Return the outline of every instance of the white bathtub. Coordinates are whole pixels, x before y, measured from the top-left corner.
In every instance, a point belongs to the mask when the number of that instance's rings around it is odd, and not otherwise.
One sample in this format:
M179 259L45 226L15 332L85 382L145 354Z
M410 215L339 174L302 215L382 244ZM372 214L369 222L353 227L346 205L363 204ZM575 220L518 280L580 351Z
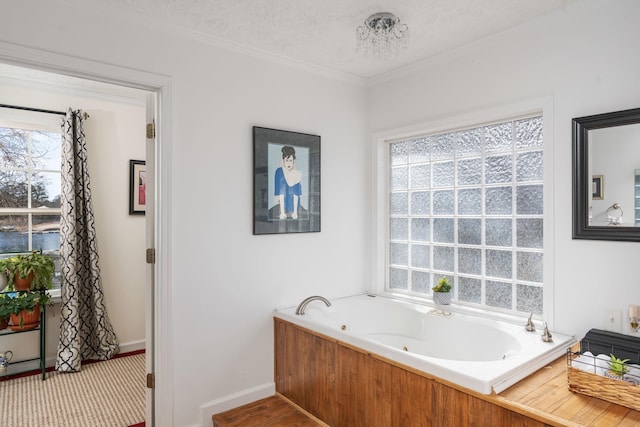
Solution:
M332 307L327 307L320 301L313 301L307 306L305 315L295 315L295 307L275 311L274 316L376 354L460 385L483 394L499 393L505 389L566 353L566 349L575 342L574 337L553 333L553 342L542 342L540 328L535 332L526 331L523 324L513 324L465 314L455 313L445 316L433 312L433 307L426 306L381 296L360 295L332 300Z

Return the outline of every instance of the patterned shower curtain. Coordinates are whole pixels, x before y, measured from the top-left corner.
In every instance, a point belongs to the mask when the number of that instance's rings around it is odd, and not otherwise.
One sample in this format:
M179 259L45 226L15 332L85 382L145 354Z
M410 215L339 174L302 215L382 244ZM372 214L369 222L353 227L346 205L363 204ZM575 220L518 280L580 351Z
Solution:
M87 163L87 154L83 124L83 114L81 110L72 111L70 108L62 124L62 183L61 206L61 273L62 277L60 334L56 367L57 372L75 372L80 370L82 360L91 359L105 360L114 356L119 350L118 342L108 317L105 305L98 263L98 256L89 178Z

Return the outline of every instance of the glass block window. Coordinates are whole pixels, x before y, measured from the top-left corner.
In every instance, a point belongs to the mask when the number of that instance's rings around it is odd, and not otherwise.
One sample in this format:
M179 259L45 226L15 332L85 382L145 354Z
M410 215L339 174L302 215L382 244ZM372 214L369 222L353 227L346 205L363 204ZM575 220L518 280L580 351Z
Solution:
M387 290L428 297L432 295L431 289L440 277L446 276L453 285L454 299L461 303L501 311L543 314L543 121L541 115L450 132L398 141L389 143L389 185L387 269Z

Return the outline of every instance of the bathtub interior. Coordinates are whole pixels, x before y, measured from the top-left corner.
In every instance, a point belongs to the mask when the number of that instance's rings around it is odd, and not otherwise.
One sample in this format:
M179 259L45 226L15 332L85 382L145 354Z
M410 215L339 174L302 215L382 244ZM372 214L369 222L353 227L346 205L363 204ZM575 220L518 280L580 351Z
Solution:
M275 311L275 316L394 361L442 378L484 394L498 393L552 361L565 354L566 348L576 341L570 336L553 333L553 343L546 343L541 340L540 331L534 333L525 331L524 326L466 314L454 313L443 315L432 307L390 298L361 295L332 300L331 307L313 303L308 306L304 316L295 315L295 307Z

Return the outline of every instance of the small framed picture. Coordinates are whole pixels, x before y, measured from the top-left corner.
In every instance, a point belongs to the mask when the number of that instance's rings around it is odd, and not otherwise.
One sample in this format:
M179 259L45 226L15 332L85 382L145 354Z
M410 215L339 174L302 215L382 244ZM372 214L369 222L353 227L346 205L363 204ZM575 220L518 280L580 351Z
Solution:
M320 168L320 136L261 127L253 127L253 150L254 196L253 235L291 233L320 232L321 209L320 190L321 173Z
M593 175L592 178L592 199L595 200L603 200L604 198L603 179L603 175Z
M139 160L130 160L130 174L129 215L145 215L146 195L146 165L145 161Z

